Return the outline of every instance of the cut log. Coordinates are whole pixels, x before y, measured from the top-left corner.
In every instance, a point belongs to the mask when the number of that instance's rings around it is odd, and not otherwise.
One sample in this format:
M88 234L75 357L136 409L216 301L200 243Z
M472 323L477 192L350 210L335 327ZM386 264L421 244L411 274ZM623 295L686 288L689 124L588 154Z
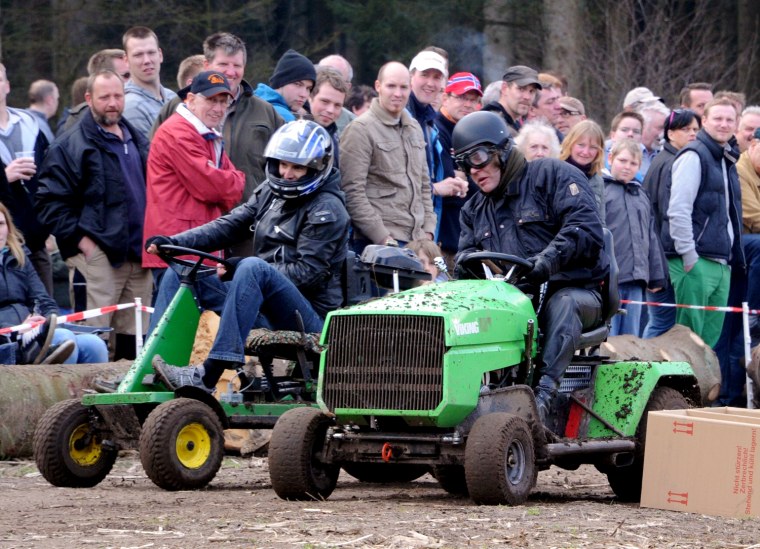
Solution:
M601 346L601 354L609 357L614 360L627 360L636 359L646 361L683 361L690 364L698 381L703 405L707 405L717 399L719 395L721 379L720 368L717 356L711 348L696 334L687 327L677 324L672 329L658 337L647 339L643 339L628 335L611 337Z
M32 452L32 437L38 421L47 408L62 400L81 397L95 378L111 378L124 375L132 363L125 360L113 363L60 365L16 365L0 366L0 458L28 458Z

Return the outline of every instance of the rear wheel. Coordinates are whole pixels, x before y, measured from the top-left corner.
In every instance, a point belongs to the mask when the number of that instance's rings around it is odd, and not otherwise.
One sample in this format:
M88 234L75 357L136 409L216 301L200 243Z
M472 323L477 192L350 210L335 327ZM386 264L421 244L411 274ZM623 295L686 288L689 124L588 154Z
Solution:
M636 433L640 446L634 458L634 462L629 466L614 468L606 470L608 481L614 493L621 501L630 502L636 502L640 501L642 487L644 454L648 413L652 411L683 409L690 407L689 403L683 395L671 387L656 387L652 393L643 414Z
M55 486L77 488L95 486L105 478L112 468L117 456L116 448L103 445L101 434L93 427L91 411L77 399L70 399L58 403L48 409L39 421L33 437L34 455L38 469L45 479Z
M152 411L146 420L141 433L139 444L140 458L147 475L158 486L167 490L185 490L203 488L213 479L221 466L224 450L223 426L216 414L208 405L196 400L185 398L179 398L161 404Z
M525 502L535 484L537 476L534 447L531 431L529 426L525 420L515 415L506 413L493 413L481 417L476 421L469 435L465 451L465 475L467 487L471 497L477 504L496 505L502 504L517 505Z
M414 481L427 473L429 469L424 465L396 463L346 463L341 466L347 473L362 482L383 484L390 483L402 483Z
M331 423L330 418L315 408L304 407L289 410L278 419L273 430L269 446L268 456L270 476L273 488L279 497L288 500L319 500L328 498L336 486L340 470L339 466L325 463L319 458L324 447L327 430Z

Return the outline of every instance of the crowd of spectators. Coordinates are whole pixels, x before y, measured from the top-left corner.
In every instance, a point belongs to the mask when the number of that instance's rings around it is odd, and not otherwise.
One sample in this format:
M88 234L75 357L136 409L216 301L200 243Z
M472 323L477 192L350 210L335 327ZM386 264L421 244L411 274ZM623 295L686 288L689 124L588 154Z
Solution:
M760 309L760 106L746 106L742 93L714 92L710 83L687 83L677 101L668 101L642 85L628 91L609 127L590 119L582 98L570 96L563 76L521 65L505 67L502 80L484 86L466 66L450 67L447 52L431 45L407 60L390 61L379 68L374 86L354 85L352 65L340 55L328 55L316 64L292 48L282 55L268 81L252 85L244 79L248 48L238 37L221 31L200 43L201 52L181 62L175 92L161 84L162 50L156 33L142 26L126 30L120 48L93 53L86 76L75 81L71 104L53 125L60 97L55 83L40 79L30 86L28 108L8 107L9 76L0 64L0 211L24 248L32 272L14 247L4 247L6 269L22 268L40 278L33 291L53 295L53 260L66 262L71 307L90 308L140 299L150 303L159 297L165 266L149 248L157 236L198 245L195 230L227 235L201 241L227 257L248 258L273 249L263 263L273 264L307 301L332 277L338 251L317 259L313 248L324 250L314 234L350 235L345 246L359 253L369 244L407 246L424 251L427 267L440 254L439 272L451 271L461 246L460 212L484 189L458 161L452 153L452 135L460 121L480 110L502 118L520 156L529 164L557 158L582 178L594 199L596 217L614 236L621 297L631 301L612 322L612 333L654 338L678 323L687 325L718 352L724 378L720 402L735 405L742 401L741 326L735 315L695 309L659 307L658 303L718 306L748 304ZM109 343L112 358L132 358L135 334L131 314L118 313L93 321L113 328ZM0 317L1 326L50 315L48 299L27 300L27 317ZM287 157L282 151L295 143L304 149ZM760 336L760 322L751 317L753 337ZM265 203L279 215L275 223L263 209ZM468 235L468 247L489 235ZM214 357L222 361L234 359L220 350ZM78 280L87 295L73 295ZM327 310L318 305L314 317L322 319ZM167 366L164 377L178 383ZM312 125L289 126L305 119ZM274 298L263 288L263 301Z

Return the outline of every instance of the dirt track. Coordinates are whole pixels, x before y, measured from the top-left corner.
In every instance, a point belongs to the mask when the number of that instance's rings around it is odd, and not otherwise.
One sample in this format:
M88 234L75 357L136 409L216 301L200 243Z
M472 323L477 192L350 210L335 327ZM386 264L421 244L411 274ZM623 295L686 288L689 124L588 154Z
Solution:
M329 500L320 502L288 502L278 499L270 486L266 458L226 458L222 469L208 489L194 492L165 492L153 485L143 472L136 454L122 456L107 479L96 488L76 490L51 487L39 474L32 462L0 462L0 490L3 512L0 516L0 548L58 548L62 547L163 548L217 547L222 548L338 547L445 548L465 547L598 548L760 548L760 519L742 520L647 509L616 502L604 476L588 465L574 472L554 468L539 474L538 484L527 504L519 507L477 507L467 499L447 495L428 474L414 483L381 486L358 483L343 472L337 488Z

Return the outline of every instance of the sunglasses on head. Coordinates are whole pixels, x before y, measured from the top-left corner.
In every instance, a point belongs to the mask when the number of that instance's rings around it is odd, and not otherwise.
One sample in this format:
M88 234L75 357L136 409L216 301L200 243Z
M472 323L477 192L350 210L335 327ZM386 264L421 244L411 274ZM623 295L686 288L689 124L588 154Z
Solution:
M485 167L491 160L493 156L498 150L494 147L478 146L455 156L456 163L461 167L463 171L468 171L473 168L478 169Z

